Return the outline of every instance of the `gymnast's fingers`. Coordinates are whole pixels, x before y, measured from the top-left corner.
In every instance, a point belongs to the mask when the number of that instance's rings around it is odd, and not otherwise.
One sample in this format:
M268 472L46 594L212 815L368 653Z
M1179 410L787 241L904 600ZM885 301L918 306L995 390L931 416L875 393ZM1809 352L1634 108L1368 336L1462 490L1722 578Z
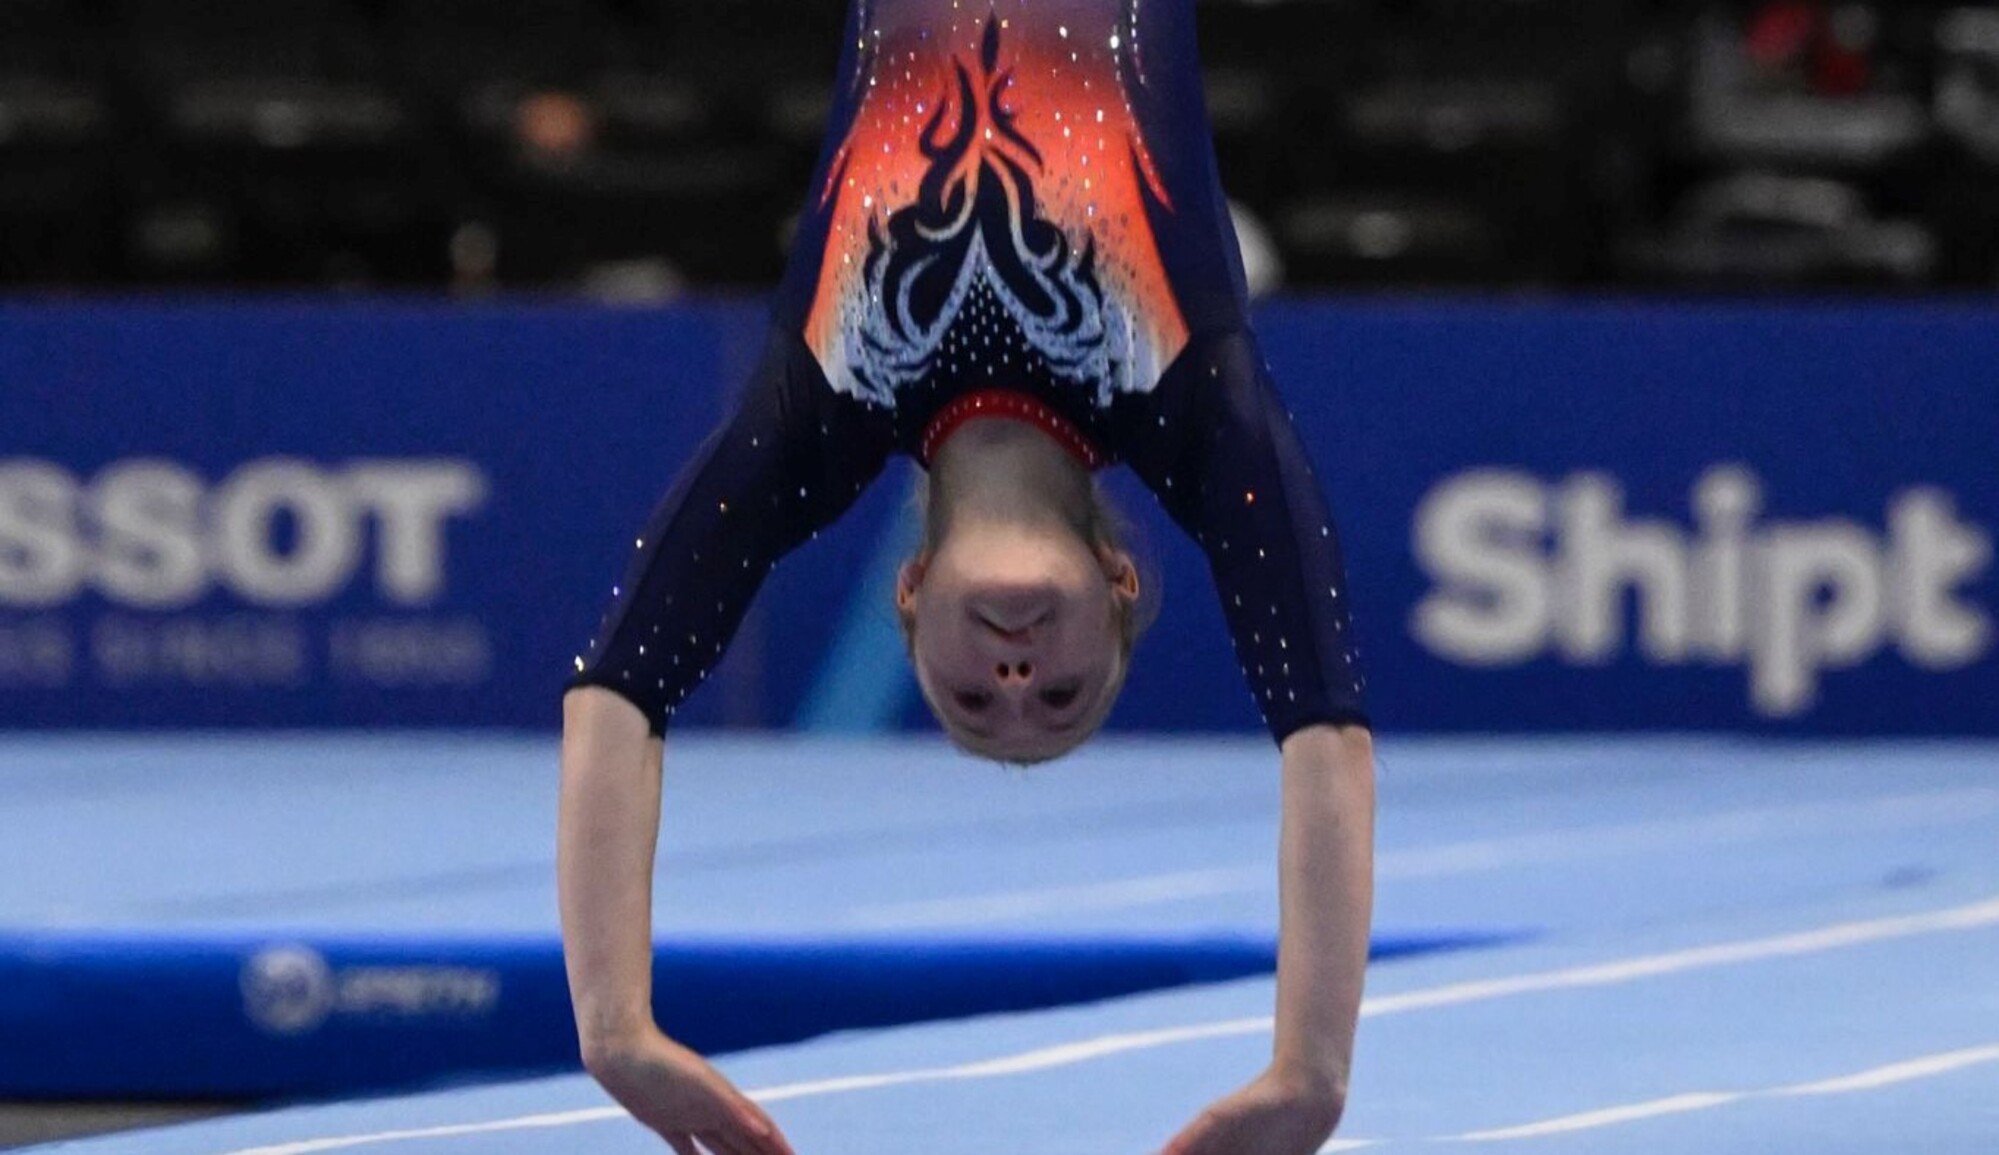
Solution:
M746 1098L739 1102L740 1111L752 1140L751 1150L757 1155L795 1155L793 1149L772 1118L755 1102Z
M717 1130L702 1132L698 1136L703 1146L715 1155L756 1155L753 1149L744 1143L744 1136L729 1131Z

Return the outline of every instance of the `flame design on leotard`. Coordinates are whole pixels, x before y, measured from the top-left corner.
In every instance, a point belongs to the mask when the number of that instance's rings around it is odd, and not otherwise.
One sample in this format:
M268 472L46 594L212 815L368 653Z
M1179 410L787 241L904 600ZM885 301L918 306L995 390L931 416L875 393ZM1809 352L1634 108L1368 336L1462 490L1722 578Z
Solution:
M1123 16L1108 30L1064 21L1063 8L1101 19L1101 4L1041 0L1032 19L1001 17L997 0L964 51L945 51L939 40L961 45L971 25L936 19L863 29L865 88L852 126L834 158L818 209L832 215L806 336L834 388L888 407L912 385L1002 377L1016 355L1053 381L1086 389L1094 403L1106 406L1117 392L1148 392L1187 339L1187 329L1163 271L1149 221L1170 208L1125 95Z

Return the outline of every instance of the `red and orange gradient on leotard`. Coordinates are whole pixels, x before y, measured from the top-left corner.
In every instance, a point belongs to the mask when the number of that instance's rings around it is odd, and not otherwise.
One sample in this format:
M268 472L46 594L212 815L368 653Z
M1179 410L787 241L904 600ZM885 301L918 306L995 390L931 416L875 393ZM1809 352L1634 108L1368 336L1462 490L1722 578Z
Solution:
M834 388L893 407L896 391L925 376L951 372L972 356L962 314L997 317L1023 331L1029 350L1054 367L1056 377L1091 388L1099 405L1116 392L1149 392L1188 339L1188 329L1160 258L1150 219L1173 210L1128 97L1127 83L1140 83L1137 7L1094 0L991 0L976 5L948 0L895 0L862 6L855 114L809 210L829 214L828 238L804 335Z

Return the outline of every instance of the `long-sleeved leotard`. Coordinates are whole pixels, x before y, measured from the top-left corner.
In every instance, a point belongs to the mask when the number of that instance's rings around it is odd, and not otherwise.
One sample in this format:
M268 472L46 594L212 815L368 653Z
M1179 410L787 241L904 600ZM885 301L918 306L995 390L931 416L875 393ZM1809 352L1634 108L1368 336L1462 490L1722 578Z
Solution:
M632 700L660 731L722 653L761 581L782 555L843 513L895 452L919 457L924 433L945 405L974 391L1000 388L1032 397L1142 479L1206 554L1244 673L1269 729L1279 741L1312 722L1364 723L1363 682L1352 641L1342 558L1326 502L1250 332L1239 254L1218 182L1201 91L1190 0L853 0L829 137L778 299L765 355L734 410L657 508L572 685L602 685Z

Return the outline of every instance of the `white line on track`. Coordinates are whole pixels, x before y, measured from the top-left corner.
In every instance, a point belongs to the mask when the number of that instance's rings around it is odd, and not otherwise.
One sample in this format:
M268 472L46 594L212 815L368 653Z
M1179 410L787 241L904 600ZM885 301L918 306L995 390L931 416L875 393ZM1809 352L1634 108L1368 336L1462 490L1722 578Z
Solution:
M873 905L853 909L841 921L844 926L872 930L923 929L1021 921L1058 913L1067 914L1138 908L1202 898L1244 894L1274 888L1274 866L1194 870L1077 885L1016 890L964 897Z
M1967 1067L1999 1061L1999 1044L1935 1055L1878 1068L1859 1074L1812 1083L1798 1084L1776 1090L1770 1094L1788 1096L1819 1096L1864 1091L1948 1073Z
M1805 1096L1824 1096L1865 1092L1999 1061L1999 1045L1990 1045L1922 1057L1828 1080L1749 1092L1691 1092L1646 1102L1594 1110L1520 1126L1474 1132L1455 1138L1467 1142L1489 1142L1526 1139L1591 1130L1670 1115L1706 1110L1750 1100Z
M231 1155L300 1155L374 1145L515 1131L563 1127L628 1117L621 1108L605 1107L575 1111L533 1115L493 1121L388 1131L373 1134L316 1139L241 1150Z
M1999 899L1930 913L1838 924L1800 933L1734 942L1584 966L1488 980L1478 980L1370 999L1363 1006L1362 1015L1384 1015L1539 992L1620 984L1639 979L1699 969L1817 953L1891 939L1984 927L1999 923Z
M1844 799L1792 805L1747 808L1706 815L1543 832L1381 852L1376 859L1376 878L1382 881L1447 877L1664 849L1683 855L1696 846L1767 845L1772 838L1903 830L1974 821L1999 814L1999 788L1981 787L1862 799ZM1090 883L861 906L844 914L841 925L866 930L915 930L1018 922L1054 916L1145 908L1206 898L1274 893L1274 868L1266 864L1191 870Z
M1550 991L1621 984L1686 971L1827 952L1875 942L1999 926L1998 899L1912 915L1830 925L1816 930L1490 980L1468 982L1368 999L1361 1008L1363 1017L1378 1017ZM1263 1016L1139 1032L1106 1035L967 1064L787 1084L751 1091L751 1097L765 1103L895 1086L1006 1076L1072 1065L1117 1054L1204 1040L1262 1034L1273 1029L1272 1017ZM408 1141L576 1125L625 1117L621 1108L603 1107L570 1112L538 1114L494 1121L315 1139L232 1151L227 1155L299 1155ZM1870 1080L1924 1077L1935 1072L1922 1064L1949 1063L1980 1052L1958 1052L1834 1081L1785 1089L1784 1094L1837 1094Z
M1670 1115L1708 1109L1737 1102L1746 1097L1744 1093L1715 1093L1693 1092L1646 1102L1599 1109L1515 1127L1472 1132L1455 1138L1468 1142L1485 1142L1518 1140L1602 1128Z
M1999 813L1999 788L1976 787L1860 799L1840 799L1780 806L1752 807L1696 816L1573 828L1385 852L1377 858L1377 877L1398 879L1455 876L1519 865L1532 865L1666 849L1682 854L1694 845L1752 845L1763 849L1774 838L1893 831L1976 821Z

